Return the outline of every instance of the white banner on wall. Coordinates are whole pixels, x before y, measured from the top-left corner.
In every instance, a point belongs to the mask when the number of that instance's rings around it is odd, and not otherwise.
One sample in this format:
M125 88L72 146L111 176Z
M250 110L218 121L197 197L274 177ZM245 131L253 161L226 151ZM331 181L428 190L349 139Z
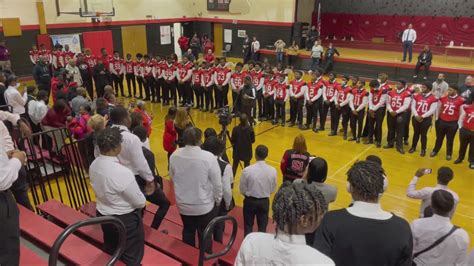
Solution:
M160 26L160 41L161 45L171 44L171 27L169 26Z
M65 44L69 45L70 50L76 53L81 53L80 35L78 34L66 34L62 35L52 35L50 36L52 40L53 46L57 45L58 44L62 45L64 47Z
M224 29L224 43L232 43L232 30L230 29Z

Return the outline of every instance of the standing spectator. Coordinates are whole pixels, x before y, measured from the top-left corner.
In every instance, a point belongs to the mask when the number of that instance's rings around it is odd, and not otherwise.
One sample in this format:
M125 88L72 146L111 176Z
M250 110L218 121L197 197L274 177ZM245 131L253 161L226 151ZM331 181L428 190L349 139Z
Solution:
M314 24L308 32L307 31L306 42L306 50L309 51L310 51L313 44L318 40L319 36L318 30L317 32L315 25L314 27Z
M432 53L428 45L425 45L423 50L419 54L417 63L415 69L415 75L412 77L415 79L417 78L420 71L421 67L424 67L424 75L423 79L426 81L429 75L429 71L432 61ZM411 58L410 61L411 63Z
M188 128L193 126L189 118L189 115L186 108L182 107L177 109L176 116L174 120L174 127L177 133L177 138L176 142L180 148L184 147L184 138L183 140L184 135L184 131Z
M251 125L254 125L255 123L253 116L255 115L255 109L257 94L255 87L253 86L252 79L250 75L249 75L244 78L244 85L241 92L240 96L241 102L240 110L242 114L246 114L246 115L249 120Z
M474 95L474 77L470 75L466 77L465 80L464 84L459 87L459 95L465 99L466 100L466 104L471 104L474 98L474 97L471 96Z
M3 41L0 41L0 71L11 71L10 53L6 45L5 41L1 40Z
M97 98L100 98L104 96L104 89L106 85L109 85L109 76L107 67L103 64L103 62L102 58L98 58L97 60L97 64L94 66L93 71L94 83L95 83Z
M118 97L119 93L119 87L120 89L120 96L125 97L123 85L124 73L125 72L124 61L119 55L119 51L114 51L113 53L113 57L109 60L109 64L108 68L110 72L114 89L115 89L115 93Z
M189 47L189 38L183 35L181 35L178 39L178 44L181 50L181 54L184 55L188 49Z
M86 88L88 96L92 98L94 97L93 88L92 73L92 69L84 58L84 54L78 54L76 64L79 69L81 77L82 82L82 86Z
M334 55L340 56L340 54L336 48L335 47L334 48L332 43L329 43L328 49L326 50L325 55L325 65L324 69L325 73L328 73L332 71L334 63Z
M138 101L136 105L136 107L133 112L136 112L140 114L142 118L142 125L147 131L147 138L149 138L151 134L152 128L152 122L153 118L146 110L146 103L143 101Z
M251 233L243 241L238 253L235 264L239 266L246 265L334 265L333 261L325 255L305 244L304 234L312 232L318 227L319 223L327 209L327 206L321 193L313 186L306 184L296 184L284 183L276 194L272 204L273 218L277 227L275 235L263 233Z
M413 250L413 263L417 265L462 265L466 262L469 245L469 236L467 232L451 223L449 215L454 206L455 202L452 194L444 190L439 189L433 192L431 198L431 206L433 213L432 217L414 220L411 225L414 243Z
M139 265L144 255L144 233L142 217L142 210L145 206L146 200L143 194L140 190L135 180L134 175L130 169L120 163L118 156L121 152L123 137L118 128L107 128L97 133L96 141L100 154L92 163L89 169L90 180L97 200L97 216L104 216L111 215L121 220L126 229L126 241L124 251L121 256L121 260L128 265ZM101 225L104 236L104 250L109 253L113 252L117 249L118 241L118 232L116 226L112 224L103 224Z
M214 43L212 40L213 39L207 39L203 45L204 51L212 50L213 54L215 52L215 48Z
M299 51L299 47L296 41L294 40L293 40L291 45L288 49L287 55L288 53L288 65L294 67L294 63L295 63L298 56Z
M39 90L44 90L48 92L48 97L51 89L51 74L49 65L45 62L47 57L43 55L42 54L39 58L38 63L34 66L33 71L33 76L35 80L37 86Z
M33 133L37 133L41 131L42 131L40 123L45 116L48 111L48 108L46 104L48 95L46 91L43 90L38 92L36 97L35 98L35 99L30 100L28 104L27 103L28 115L29 119L32 130Z
M285 48L286 44L283 40L279 39L274 43L277 60L278 63L282 63L284 59Z
M23 94L22 96L18 90L20 83L18 83L18 78L14 75L12 75L8 77L8 87L5 92L4 96L7 104L11 106L12 108L13 113L18 114L26 119L25 114L25 107L27 100L28 95L27 94L27 90L25 89Z
M338 265L400 265L409 266L412 262L413 239L409 225L405 220L389 212L383 210L379 202L379 195L383 193L384 171L380 165L370 161L357 161L349 170L347 174L348 188L354 201L352 207L328 212L323 218L319 227L316 231L313 247L330 257Z
M199 51L201 50L200 41L198 36L195 32L191 40L190 41L190 48L192 51L192 55L193 53L195 59L196 61L199 57Z
M240 161L244 161L244 167L248 167L253 156L252 153L252 145L255 141L255 134L253 129L249 123L247 114L243 113L240 116L240 124L233 128L231 136L231 142L233 146L233 161L232 170L235 177Z
M323 47L320 45L319 41L315 41L311 49L311 57L312 59L311 70L315 71L318 67L319 68L320 63L322 54L324 50L323 51Z
M251 42L249 37L246 33L242 47L243 59L243 63L246 64L251 58Z
M445 81L446 75L442 73L439 73L436 81L433 82L432 87L432 91L436 98L438 98L438 99L446 95L449 87L448 83Z
M215 216L214 206L219 206L222 199L223 191L222 179L218 162L213 154L209 152L201 150L200 146L201 144L202 133L200 129L192 127L185 130L183 140L185 146L172 154L170 160L169 174L173 183L177 206L180 213L183 224L182 238L184 242L195 247L195 234L198 233L199 243L202 243L202 235L207 225ZM204 248L209 251L209 246Z
M296 179L299 179L303 177L305 169L309 163L310 156L307 150L306 142L304 136L300 134L301 135L296 136L293 143L293 148L285 152L281 161L280 166L283 176L283 182L288 181L292 182Z
M474 94L471 94L471 104L462 106L458 124L459 124L460 132L459 136L460 138L460 144L459 155L457 159L454 163L457 164L461 163L464 159L468 146L469 146L469 153L468 157L469 165L470 169L474 169L474 102L472 98L474 98Z
M72 78L71 82L76 82L77 86L80 87L81 87L83 82L82 79L81 73L78 67L77 67L75 59L69 59L69 60L65 68L68 72L68 76L69 74Z
M251 57L253 61L258 62L259 60L259 54L260 46L260 42L258 41L256 36L254 36L251 45Z
M253 231L254 220L256 217L259 232L265 233L268 224L269 204L269 196L276 191L277 174L276 169L264 162L268 155L268 148L262 144L256 147L255 153L257 162L254 164L245 168L242 172L240 183L240 193L245 196L243 206L244 228L245 237Z
M408 28L404 30L402 35L403 53L403 57L402 62L406 61L407 50L409 54L409 61L411 64L412 58L412 51L413 45L415 42L417 38L417 34L415 30L413 29L413 25L410 23L408 26Z
M453 207L449 214L450 218L453 216L458 202L459 202L459 197L456 192L452 191L448 187L449 182L454 178L454 174L451 168L447 167L442 167L438 169L437 176L437 185L434 187L425 187L416 191L416 186L419 179L425 175L431 173L431 169L418 169L410 183L407 190L407 197L415 199L420 199L422 200L420 208L420 218L424 218L424 210L431 205L431 197L434 191L440 189L446 190L452 194L455 202Z

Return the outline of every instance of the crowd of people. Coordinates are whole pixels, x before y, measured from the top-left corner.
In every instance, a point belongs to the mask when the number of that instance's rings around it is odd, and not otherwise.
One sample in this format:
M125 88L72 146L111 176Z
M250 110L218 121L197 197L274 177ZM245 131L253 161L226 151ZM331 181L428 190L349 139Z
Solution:
M372 156L353 164L347 174L347 190L354 200L348 208L327 212L329 203L336 201L338 190L325 182L329 164L321 157L312 156L302 135L296 136L293 146L283 154L280 169L284 183L277 189L277 170L265 162L272 150L263 144L253 148L256 137L253 127L259 121L318 132L325 131L326 119L330 117L330 136L338 136L341 130L343 139L382 146L383 120L387 117L388 131L386 149L395 147L402 155L409 140L410 120L414 133L409 153L415 152L421 139L421 156L427 156L427 132L434 120L437 139L430 156L435 157L447 138L446 160L451 160L455 135L459 128L460 146L456 163L462 163L469 145L469 168L474 169L474 80L469 76L462 87L444 82L445 75L440 74L435 82L410 85L404 80L389 82L385 73L368 82L355 76L338 77L330 71L326 80L317 58L313 58L314 68L307 73L311 79L304 78L304 72L287 67L281 62L274 66L258 60L259 44L255 38L248 46L252 60L235 64L214 56L210 47L200 63L191 43L180 60L174 54L166 57L139 54L122 59L116 50L111 57L104 48L101 56L93 56L88 48L81 54L72 53L67 45L54 47L53 51L34 47L30 52L36 86L29 86L20 94L18 77L9 72L0 73L0 106L7 109L0 111L0 117L19 127L24 135L67 127L73 138L87 142L90 180L97 202L97 216L114 215L126 225L127 241L121 261L138 266L143 256L144 234L141 212L147 200L159 206L150 227L158 230L170 206L149 142L154 117L146 109L146 101L170 106L164 121L163 148L168 155L168 168L183 226L182 238L185 243L196 246L195 234L201 240L205 227L214 217L225 215L235 206L232 191L238 167L243 162L239 190L244 197L243 212L245 237L236 260L237 265L277 263L292 264L313 263L345 265L409 265L413 262L419 264L461 264L468 260L469 238L466 231L453 225L450 221L460 197L447 186L455 174L448 166L438 169L438 186L416 190L417 181L433 170L424 168L417 171L407 190L408 197L422 200L420 218L410 225L402 218L382 209L379 202L387 187L389 173L385 173L380 158ZM1 181L1 208L17 209L9 191L26 159L25 153L14 149L8 130L1 128L0 149L1 178L8 177L6 182ZM203 112L218 112L229 105L241 123L233 128L230 139L233 146L232 165L225 152L225 143L212 127L202 131L189 120L188 110L192 107ZM103 224L105 251L112 252L118 243L116 228ZM14 232L18 231L18 213L0 218ZM276 236L265 233L271 206L276 227ZM18 249L1 257L0 264L17 261ZM224 227L220 225L214 229L213 240L223 242ZM260 233L251 233L255 219ZM328 52L332 57L339 52L331 46ZM316 40L313 53L322 53ZM286 115L286 102L289 102L290 114ZM132 97L127 107L123 100ZM275 199L270 204L270 196L275 193ZM254 156L257 162L249 164Z

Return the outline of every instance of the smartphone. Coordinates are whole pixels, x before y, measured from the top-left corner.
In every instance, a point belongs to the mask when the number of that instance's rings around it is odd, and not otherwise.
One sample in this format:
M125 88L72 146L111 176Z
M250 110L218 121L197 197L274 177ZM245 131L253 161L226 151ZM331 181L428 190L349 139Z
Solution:
M424 170L424 174L431 174L432 173L432 169L428 168L427 168L425 169Z

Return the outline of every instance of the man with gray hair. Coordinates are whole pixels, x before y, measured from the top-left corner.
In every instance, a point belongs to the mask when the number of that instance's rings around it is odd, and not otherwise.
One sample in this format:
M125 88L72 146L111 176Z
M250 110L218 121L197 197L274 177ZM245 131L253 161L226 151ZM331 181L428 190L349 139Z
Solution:
M190 127L184 131L183 136L185 147L179 149L170 156L169 173L173 183L177 206L179 210L183 224L182 238L184 242L192 246L195 246L195 234L197 233L201 244L202 235L207 225L216 215L216 211L215 206L219 206L223 195L223 186L220 167L215 157L212 153L205 151L200 148L202 135L202 131L198 128ZM210 246L205 248L209 250Z

